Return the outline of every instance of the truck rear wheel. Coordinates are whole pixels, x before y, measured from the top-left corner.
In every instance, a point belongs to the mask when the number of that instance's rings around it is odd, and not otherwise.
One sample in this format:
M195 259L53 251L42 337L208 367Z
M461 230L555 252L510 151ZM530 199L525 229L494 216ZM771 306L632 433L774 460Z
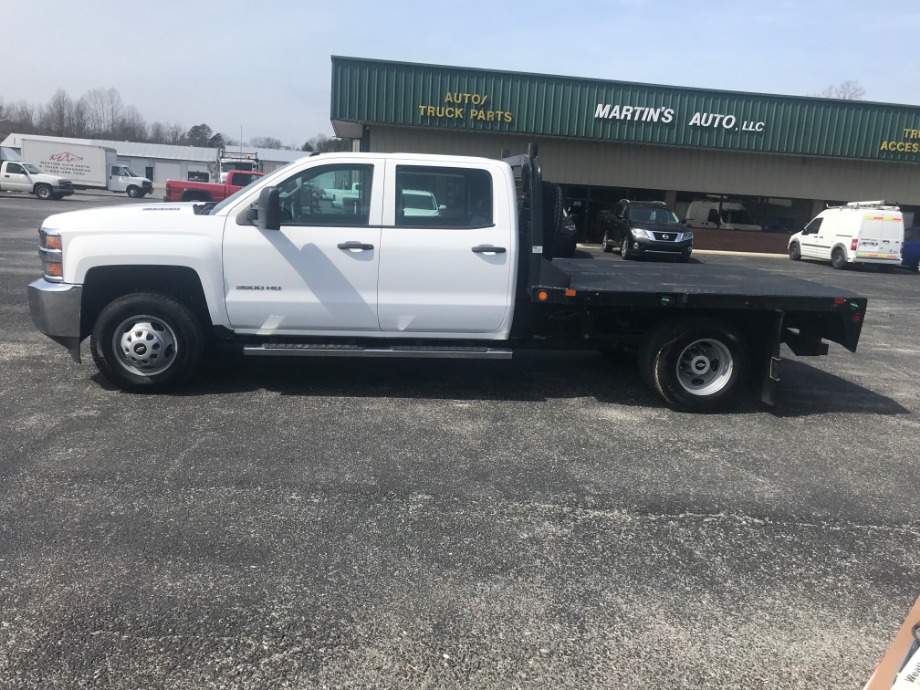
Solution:
M724 407L734 399L747 380L749 365L748 348L743 336L733 326L715 319L702 318L666 323L659 327L644 344L639 356L643 378L672 408L695 412L713 411Z
M117 298L107 305L99 315L91 336L91 352L96 366L105 377L122 390L134 392L159 392L177 387L188 380L197 371L203 356L205 337L200 321L186 306L170 297L157 293L136 293Z

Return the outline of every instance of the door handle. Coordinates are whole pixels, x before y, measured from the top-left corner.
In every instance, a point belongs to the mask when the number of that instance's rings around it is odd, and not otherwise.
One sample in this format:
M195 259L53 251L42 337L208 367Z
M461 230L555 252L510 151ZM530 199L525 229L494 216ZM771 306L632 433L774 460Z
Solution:
M506 253L506 247L498 247L490 245L479 245L472 248L473 253L492 253L497 254Z
M341 243L337 245L338 248L344 250L358 250L360 251L373 250L375 245L363 243L355 241L348 241L350 242Z

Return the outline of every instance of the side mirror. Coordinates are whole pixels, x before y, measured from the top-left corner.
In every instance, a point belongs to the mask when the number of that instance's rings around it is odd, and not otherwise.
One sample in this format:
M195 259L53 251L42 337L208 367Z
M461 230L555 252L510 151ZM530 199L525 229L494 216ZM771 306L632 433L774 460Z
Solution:
M713 224L717 227L721 226L721 219L719 213L717 209L711 208L708 213L707 222Z
M261 230L279 230L281 223L281 214L280 195L278 187L274 186L270 186L261 190L258 202L249 209L249 221Z

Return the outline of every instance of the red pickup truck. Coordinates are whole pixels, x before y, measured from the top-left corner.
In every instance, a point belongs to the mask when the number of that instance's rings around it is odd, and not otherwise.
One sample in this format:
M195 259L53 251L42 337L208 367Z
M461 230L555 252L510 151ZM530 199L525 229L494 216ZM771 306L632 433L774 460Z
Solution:
M175 180L166 180L166 192L163 198L164 201L188 201L219 202L261 177L263 172L233 170L228 172L226 183L210 183Z

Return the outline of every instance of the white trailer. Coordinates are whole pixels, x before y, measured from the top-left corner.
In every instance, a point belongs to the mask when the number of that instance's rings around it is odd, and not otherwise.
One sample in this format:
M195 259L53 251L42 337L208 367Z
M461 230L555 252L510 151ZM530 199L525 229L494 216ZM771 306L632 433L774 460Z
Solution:
M101 146L22 138L21 149L23 159L31 161L47 173L62 176L72 180L75 189L95 189L126 193L133 198L139 198L152 193L152 181L137 174L126 165L118 163L115 149Z

